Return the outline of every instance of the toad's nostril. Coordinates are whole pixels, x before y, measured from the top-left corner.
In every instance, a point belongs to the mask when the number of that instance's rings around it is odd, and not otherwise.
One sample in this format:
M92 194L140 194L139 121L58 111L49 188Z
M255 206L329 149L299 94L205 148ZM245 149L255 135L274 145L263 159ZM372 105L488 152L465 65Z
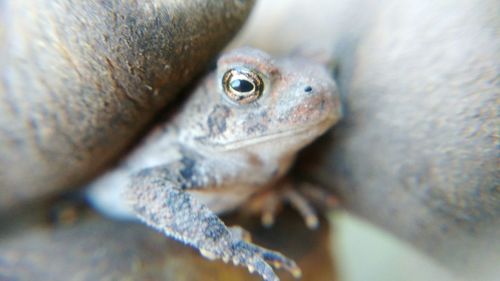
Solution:
M310 86L306 86L304 89L305 92L312 92L312 87Z

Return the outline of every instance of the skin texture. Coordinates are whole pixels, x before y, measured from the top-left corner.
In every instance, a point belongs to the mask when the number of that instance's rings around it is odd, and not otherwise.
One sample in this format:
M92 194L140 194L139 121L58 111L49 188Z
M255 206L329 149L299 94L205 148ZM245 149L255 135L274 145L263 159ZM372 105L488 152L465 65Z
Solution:
M253 5L253 1L179 1L175 0L153 1L78 1L57 0L53 1L0 1L0 185L2 193L0 197L0 211L79 185L93 177L127 150L154 116L184 86L196 76L233 36L245 20Z
M199 250L203 256L247 267L250 272L256 272L266 281L279 280L270 266L282 267L296 276L300 276L300 271L295 263L280 254L255 245L244 239L244 231L236 227L227 228L215 213L232 210L260 191L271 188L282 178L292 163L298 150L308 144L328 129L340 118L341 112L335 84L326 69L320 64L300 57L275 59L256 49L242 48L223 55L218 62L217 71L207 76L196 89L189 100L173 119L161 126L118 167L91 185L89 195L96 205L114 212L127 209L126 203L130 204L132 213L154 228ZM254 73L261 79L263 91L257 99L248 103L230 98L227 91L225 73L235 69ZM125 192L127 200L109 200L101 198L111 193L116 194ZM99 204L104 201L112 202L115 206Z

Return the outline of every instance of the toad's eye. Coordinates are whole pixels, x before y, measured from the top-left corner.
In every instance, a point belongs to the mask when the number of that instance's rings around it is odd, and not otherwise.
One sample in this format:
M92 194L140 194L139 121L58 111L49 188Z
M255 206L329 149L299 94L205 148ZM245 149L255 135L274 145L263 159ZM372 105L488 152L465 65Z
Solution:
M244 68L237 68L229 70L225 73L222 80L223 88L226 94L231 100L240 104L247 104L252 102L258 99L262 95L263 89L263 82L261 78L257 72Z

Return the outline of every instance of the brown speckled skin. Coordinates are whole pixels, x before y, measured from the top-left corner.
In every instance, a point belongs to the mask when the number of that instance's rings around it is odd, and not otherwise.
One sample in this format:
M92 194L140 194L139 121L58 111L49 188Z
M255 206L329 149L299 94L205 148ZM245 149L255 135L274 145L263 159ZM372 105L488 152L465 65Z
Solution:
M279 254L245 241L239 232L225 226L216 213L231 210L241 205L252 195L265 188L269 188L286 173L293 161L298 150L307 145L338 121L341 115L339 98L335 83L324 66L316 62L298 57L276 59L261 51L249 48L240 48L225 54L219 59L216 72L209 75L203 80L183 107L172 120L163 124L120 165L90 185L90 197L95 203L107 196L118 199L107 206L97 206L111 213L119 209L127 209L121 205L131 204L133 213L146 223L162 232L199 250L203 256L247 267L250 272L257 272L265 281L275 281L279 280L270 266L282 267L296 276L301 274L294 262ZM223 87L224 74L233 69L246 69L258 74L264 85L262 95L256 100L248 104L230 100ZM120 199L116 194L127 194Z
M229 41L245 20L253 5L253 1L125 1L55 1L1 1L0 6L0 127L0 210L82 183L103 169L132 143L144 126L188 81L192 80L214 55Z

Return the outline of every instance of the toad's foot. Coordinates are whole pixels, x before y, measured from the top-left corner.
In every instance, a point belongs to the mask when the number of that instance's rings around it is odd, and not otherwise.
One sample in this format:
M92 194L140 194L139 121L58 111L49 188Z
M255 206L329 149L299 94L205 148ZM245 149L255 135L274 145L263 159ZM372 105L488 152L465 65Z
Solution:
M287 271L296 278L300 278L302 274L300 269L293 260L287 258L280 253L263 248L251 243L250 242L250 236L248 232L237 226L228 228L232 236L232 242L229 250L222 257L218 257L217 254L206 249L201 248L200 253L208 259L214 259L221 258L226 263L232 262L235 265L245 266L252 273L256 272L260 275L267 281L279 281L279 279L272 270L271 266L277 269L283 269Z
M310 202L323 208L332 208L338 205L338 201L336 197L325 189L313 184L305 182L293 183L289 181L284 181L280 183L280 187L267 190L259 194L252 198L247 207L252 212L260 212L263 226L272 226L275 221L276 215L285 203L289 203L292 207L298 211L303 218L308 228L315 229L319 226L319 220L314 207Z
M256 272L266 281L280 281L271 266L285 269L298 279L302 274L295 262L276 252L260 247L249 242L249 236L243 229L236 227L228 228L212 211L192 197L189 192L178 188L179 184L174 181L170 180L172 168L167 165L143 170L132 178L132 183L128 190L126 195L137 216L146 223L169 236L188 244L199 250L202 255L210 259L218 259L248 268L251 273Z

